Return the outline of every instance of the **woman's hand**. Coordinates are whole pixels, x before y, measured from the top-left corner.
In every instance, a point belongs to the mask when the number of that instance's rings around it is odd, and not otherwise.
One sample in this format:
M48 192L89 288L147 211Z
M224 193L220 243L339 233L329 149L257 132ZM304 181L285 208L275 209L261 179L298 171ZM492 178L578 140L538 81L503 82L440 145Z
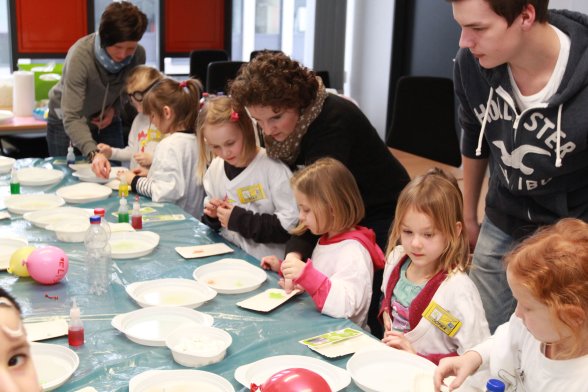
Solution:
M391 347L405 351L416 355L416 352L408 340L403 333L398 331L392 330L387 330L384 335L384 337L382 340L383 343Z
M112 107L105 108L105 109L101 119L99 115L91 119L91 123L98 127L99 130L103 129L107 127L111 124L115 114L115 109Z
M228 228L228 223L230 219L231 214L234 207L231 203L224 201L218 206L217 211L217 216L223 228Z
M138 152L133 155L133 157L137 163L141 166L146 167L150 167L152 163L152 159L153 157L151 153L139 152Z
M261 266L264 270L271 270L277 273L280 269L281 260L275 256L271 255L273 256L266 256L261 259L260 267Z
M103 154L106 158L110 159L112 155L112 148L108 144L100 143L97 146L97 148L101 154Z
M109 178L111 167L110 163L105 155L99 152L95 154L92 160L91 167L92 170L97 177L107 179Z
M444 379L449 376L455 376L448 388L452 391L461 386L465 379L476 371L482 363L482 359L479 353L475 351L469 351L458 357L448 357L441 359L439 365L436 369L434 375L434 383L435 391L439 392Z

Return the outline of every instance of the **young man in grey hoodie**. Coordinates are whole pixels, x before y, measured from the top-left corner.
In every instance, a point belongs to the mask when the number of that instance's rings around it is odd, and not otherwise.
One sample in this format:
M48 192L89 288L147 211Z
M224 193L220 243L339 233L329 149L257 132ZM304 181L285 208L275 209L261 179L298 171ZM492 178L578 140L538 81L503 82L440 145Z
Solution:
M145 49L137 42L142 38L147 26L147 16L136 6L129 2L111 2L102 14L98 32L81 38L69 49L64 65L62 79L49 93L49 110L47 132L48 149L51 156L65 156L70 142L92 163L93 170L101 177L107 177L110 170L110 165L105 157L97 151L97 143L105 143L118 148L124 147L121 121L118 112L121 107L120 100L126 76L134 66L145 63Z
M464 215L471 243L475 248L471 276L480 291L491 331L508 320L516 305L507 283L502 257L512 246L540 226L551 224L564 217L573 217L588 220L588 64L588 16L576 12L548 10L548 0L451 0L454 17L462 29L454 72L455 89L460 103L459 119L463 134L462 146L464 177ZM489 165L490 179L484 219L480 229L477 213L477 207L482 181Z

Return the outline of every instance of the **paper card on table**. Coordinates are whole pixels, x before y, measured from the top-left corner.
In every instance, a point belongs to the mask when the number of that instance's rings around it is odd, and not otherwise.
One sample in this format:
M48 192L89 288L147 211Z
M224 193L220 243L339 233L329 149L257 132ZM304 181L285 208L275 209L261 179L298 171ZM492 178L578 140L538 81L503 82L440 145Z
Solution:
M111 233L120 232L128 232L135 231L131 224L125 222L115 223L110 223L109 221L109 228L110 226Z
M273 289L268 289L261 293L237 303L237 305L244 308L262 312L269 312L276 308L301 291L297 290L293 290L289 295L283 289L271 288Z
M355 353L360 350L363 350L367 347L376 346L376 347L384 345L382 342L359 331L347 327L346 329L328 333L300 341L300 342L319 354L330 358L334 358ZM325 337L325 335L330 335L334 333L340 334L342 331L351 331L343 335L349 335L349 337L345 338L329 336Z
M324 345L336 343L345 340L362 335L362 332L351 328L347 328L339 330L328 332L323 334L302 340L299 342L310 347L319 347Z
M52 338L67 335L68 331L68 327L67 323L65 319L56 319L54 320L39 322L29 323L25 322L24 326L27 333L27 339L30 341L38 341Z
M164 215L144 215L143 218L143 223L153 222L172 221L179 221L184 220L187 218L182 214L168 214Z
M202 245L183 247L176 247L175 250L183 257L187 259L205 257L222 254L233 252L233 249L224 243L216 243L212 244Z

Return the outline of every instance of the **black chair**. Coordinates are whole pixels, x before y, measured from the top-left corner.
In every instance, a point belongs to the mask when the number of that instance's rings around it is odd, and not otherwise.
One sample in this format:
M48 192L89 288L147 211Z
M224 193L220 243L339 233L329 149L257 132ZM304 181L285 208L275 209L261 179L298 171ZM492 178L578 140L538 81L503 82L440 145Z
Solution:
M225 50L217 49L210 50L195 50L190 53L190 68L189 73L190 77L199 79L204 87L206 83L208 64L215 61L229 61L229 56Z
M207 77L206 91L212 94L216 94L220 92L226 94L228 93L227 89L229 81L234 79L242 65L247 63L241 61L219 61L215 62L211 62L208 66Z
M439 77L421 76L404 76L398 79L396 90L391 124L387 138L387 146L456 167L461 166L461 157L458 134L456 130L455 119L455 109L453 83L451 79Z
M321 78L323 82L323 84L326 88L330 88L331 87L330 82L329 72L325 70L321 71L315 71L315 74Z
M261 50L255 50L250 53L250 61L260 54L265 52L270 53L282 53L282 51L280 50L263 49Z

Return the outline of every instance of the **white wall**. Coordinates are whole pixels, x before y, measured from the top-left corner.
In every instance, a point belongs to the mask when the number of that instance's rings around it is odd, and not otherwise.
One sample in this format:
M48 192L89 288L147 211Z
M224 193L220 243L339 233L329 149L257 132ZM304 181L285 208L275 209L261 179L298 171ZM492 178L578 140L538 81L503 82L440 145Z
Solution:
M549 4L549 8L558 9L568 9L573 10L587 14L588 14L588 1L584 0L551 0Z
M392 42L392 32L394 5L395 0L348 0L348 21L346 34L345 63L345 74L344 93L354 99L379 133L382 139L385 138L391 56Z

